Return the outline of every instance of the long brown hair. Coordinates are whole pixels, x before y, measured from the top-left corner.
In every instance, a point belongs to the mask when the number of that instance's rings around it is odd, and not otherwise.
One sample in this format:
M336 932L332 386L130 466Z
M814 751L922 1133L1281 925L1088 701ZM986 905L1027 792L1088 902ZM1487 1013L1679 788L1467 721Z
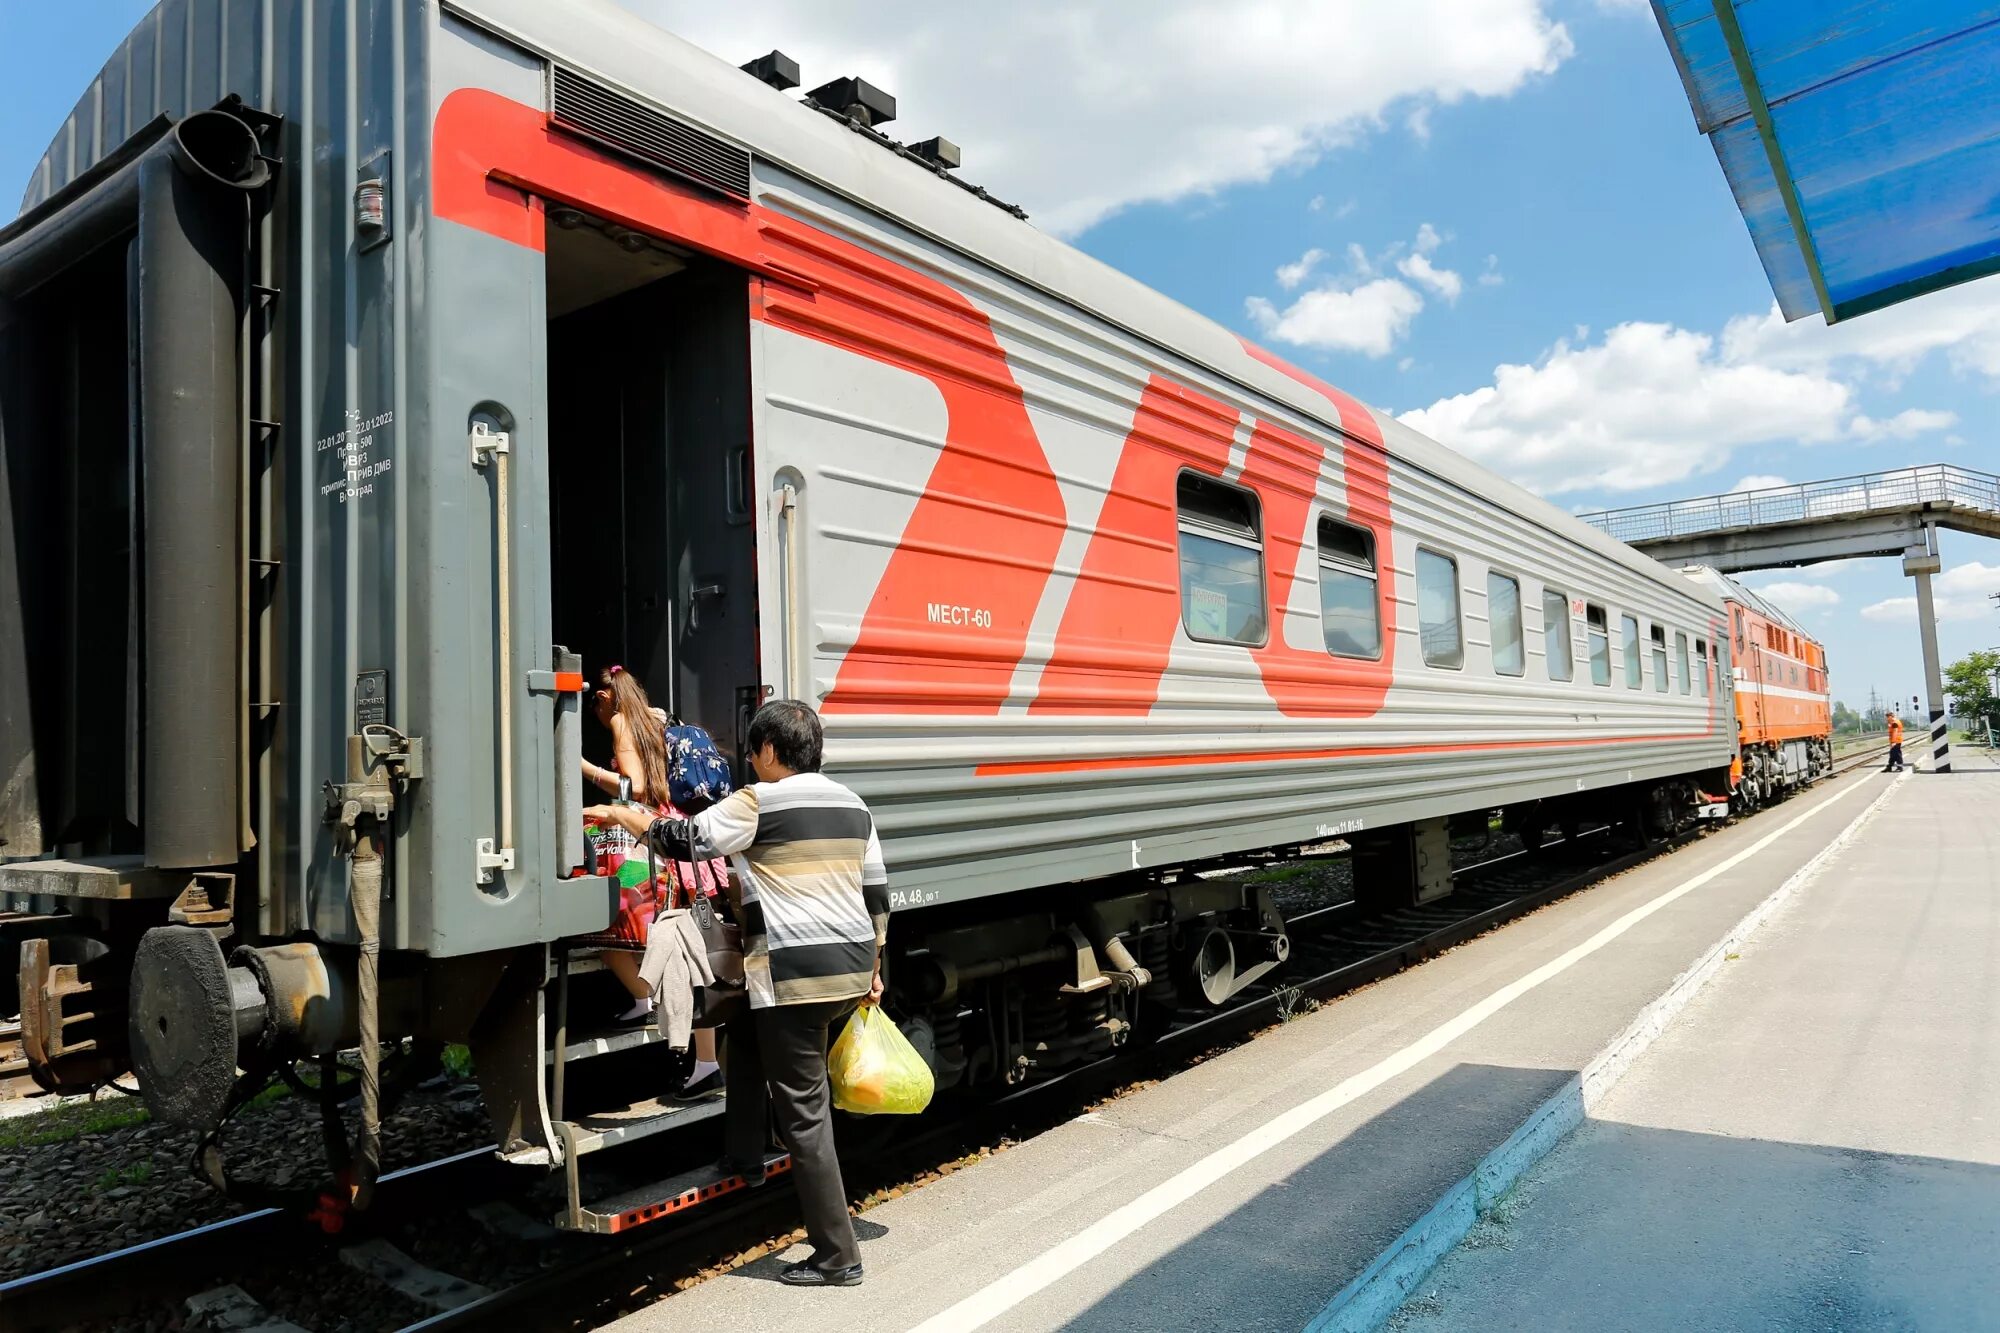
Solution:
M643 686L630 671L614 665L599 672L598 687L610 694L614 712L624 718L640 760L647 801L655 806L669 803L669 766L664 731Z

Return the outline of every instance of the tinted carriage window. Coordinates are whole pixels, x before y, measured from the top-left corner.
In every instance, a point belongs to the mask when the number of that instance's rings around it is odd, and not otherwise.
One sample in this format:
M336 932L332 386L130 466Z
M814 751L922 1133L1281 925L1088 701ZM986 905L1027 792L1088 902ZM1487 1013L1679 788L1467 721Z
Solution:
M1381 656L1381 638L1373 537L1368 531L1324 516L1318 524L1319 566L1323 633L1327 651L1335 655L1375 660Z
M1655 625L1650 628L1652 664L1656 692L1668 692L1670 686L1665 631L1663 627Z
M1192 473L1182 473L1178 484L1180 569L1183 622L1190 637L1203 641L1257 645L1265 642L1266 616L1260 514L1254 494Z
M1487 580L1488 603L1493 665L1497 674L1511 676L1524 675L1525 663L1520 588L1517 580L1510 576L1489 572Z
M1623 654L1625 677L1628 688L1637 689L1642 688L1643 670L1638 622L1634 616L1625 615L1621 617L1621 645Z
M1567 595L1545 588L1542 596L1546 643L1546 661L1549 680L1555 681L1569 681L1573 679L1573 666L1571 628Z
M1698 672L1698 692L1703 698L1709 695L1709 670L1706 641L1697 638L1694 645L1696 667Z
M1682 632L1675 632L1675 644L1680 691L1684 696L1690 693L1692 687L1688 636Z
M1416 559L1420 639L1425 662L1432 666L1455 668L1463 666L1463 652L1456 562L1452 558L1419 548Z
M1586 609L1588 645L1592 682L1600 686L1608 686L1611 681L1611 671L1607 613L1603 607L1587 604Z

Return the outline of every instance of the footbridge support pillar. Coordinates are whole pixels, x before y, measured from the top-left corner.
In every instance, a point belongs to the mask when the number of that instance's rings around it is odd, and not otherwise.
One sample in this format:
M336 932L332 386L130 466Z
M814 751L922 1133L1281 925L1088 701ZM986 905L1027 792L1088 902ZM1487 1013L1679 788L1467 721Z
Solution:
M1950 772L1949 744L1931 576L1942 571L1935 528L1926 524L1924 544L1907 548L1903 558L1904 572L1914 578L1928 703L1931 767L1933 772Z

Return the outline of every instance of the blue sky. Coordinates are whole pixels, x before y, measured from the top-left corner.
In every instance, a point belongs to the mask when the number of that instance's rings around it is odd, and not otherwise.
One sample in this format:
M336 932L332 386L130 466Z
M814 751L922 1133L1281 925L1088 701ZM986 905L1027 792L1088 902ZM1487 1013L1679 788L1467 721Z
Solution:
M859 72L901 97L903 138L942 132L965 146L965 175L1027 204L1041 225L1572 509L1639 503L1730 489L1745 479L1811 480L1935 461L2000 471L1993 424L2000 385L2000 279L1939 294L1827 330L1815 320L1780 327L1762 271L1707 143L1698 135L1650 9L1627 0L1404 0L1398 6L1301 0L1161 0L1144 7L1078 7L1053 0L963 10L892 0L859 9L804 0L749 0L726 8L684 0L620 1L736 62L778 45L804 63L808 83ZM17 191L68 106L147 5L139 0L80 0L63 6L0 3L0 190ZM1856 701L1920 690L1920 660L1907 583L1891 560L1754 576L1828 642L1837 695ZM1947 658L2000 642L2000 545L1946 533L1942 637Z

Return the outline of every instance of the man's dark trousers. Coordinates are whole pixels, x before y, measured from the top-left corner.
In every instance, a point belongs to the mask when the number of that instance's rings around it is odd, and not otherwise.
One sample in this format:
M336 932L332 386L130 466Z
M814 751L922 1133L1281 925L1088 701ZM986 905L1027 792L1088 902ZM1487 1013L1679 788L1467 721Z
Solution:
M1885 771L1904 768L1904 761L1902 753L1902 746L1899 742L1891 745L1888 763L1885 767Z
M861 1262L834 1144L827 1067L829 1029L857 1007L858 999L757 1008L729 1025L725 1151L730 1160L740 1163L761 1161L767 1145L767 1122L774 1117L781 1141L791 1155L793 1175L816 1265L828 1271L851 1267Z

